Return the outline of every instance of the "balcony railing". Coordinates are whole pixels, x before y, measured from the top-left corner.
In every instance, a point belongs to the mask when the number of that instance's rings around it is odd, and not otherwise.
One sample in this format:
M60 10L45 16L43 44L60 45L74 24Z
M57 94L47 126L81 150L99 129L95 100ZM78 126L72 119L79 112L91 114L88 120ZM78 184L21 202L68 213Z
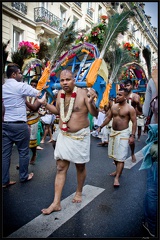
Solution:
M15 9L26 15L27 13L27 7L24 3L20 2L11 2L11 6Z
M34 8L34 21L37 22L43 22L50 26L50 27L55 29L61 32L63 31L62 23L62 19L59 18L43 7L37 7L39 8Z
M81 3L79 2L74 2L77 6L81 8Z

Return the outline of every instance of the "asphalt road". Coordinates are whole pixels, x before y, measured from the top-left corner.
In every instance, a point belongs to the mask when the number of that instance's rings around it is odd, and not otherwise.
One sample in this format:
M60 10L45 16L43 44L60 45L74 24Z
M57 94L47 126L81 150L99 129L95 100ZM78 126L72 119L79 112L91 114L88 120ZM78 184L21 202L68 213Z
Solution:
M48 138L43 145L45 149L37 151L37 156L36 165L29 165L29 172L34 171L34 177L31 181L24 183L19 182L18 170L15 169L18 162L18 153L15 145L13 148L12 159L10 169L11 180L17 180L16 184L3 190L2 201L3 199L2 210L3 212L2 237L14 238L14 233L17 238L109 238L133 238L139 239L149 237L148 233L142 228L143 214L143 202L146 184L146 170L139 171L142 160L138 156L137 163L129 168L124 168L120 181L120 187L115 189L113 186L113 178L108 174L115 170L115 166L112 160L108 158L107 147L98 147L97 144L101 140L91 136L91 161L86 164L87 171L87 175L85 183L83 198L83 203L75 204L71 203L71 198L76 189L76 172L74 164L71 164L68 172L65 186L62 195L62 200L63 206L61 211L57 213L53 213L48 216L41 215L41 209L48 207L53 200L54 190L54 179L56 171L56 164L53 158L54 150L51 143L47 143ZM139 143L136 139L136 147L135 152L139 152L145 145L146 135L142 135ZM127 159L129 164L130 158Z

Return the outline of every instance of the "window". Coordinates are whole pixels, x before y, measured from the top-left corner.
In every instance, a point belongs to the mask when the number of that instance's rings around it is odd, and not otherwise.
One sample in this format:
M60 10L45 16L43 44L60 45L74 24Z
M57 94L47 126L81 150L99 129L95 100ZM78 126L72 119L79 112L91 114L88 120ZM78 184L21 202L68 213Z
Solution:
M13 31L13 51L17 51L19 42L23 41L22 40L22 31L18 29L14 28Z
M61 10L61 19L66 22L67 18L66 20L66 11L64 11L62 12Z
M66 23L68 19L66 19L66 11L67 13L66 9L64 9L61 5L60 7L60 17L62 21L62 26L65 27L66 27Z
M23 14L27 14L27 7L25 3L26 2L13 2L11 3L13 8L14 9L22 13Z
M92 2L88 2L87 5L88 5L88 9L92 8Z
M41 7L40 11L40 15L44 17L44 16L47 17L48 17L48 11L44 11L47 10L48 10L48 2L40 2L40 7Z
M43 7L48 10L48 2L40 2L40 7Z
M88 2L87 5L87 13L92 19L93 15L93 13L92 10L93 12L92 7L92 2Z
M99 4L98 11L98 15L101 16L102 14L102 8Z
M100 17L101 15L102 17L102 8L99 4L98 11L98 21L96 22L100 23L101 22Z
M74 16L73 19L73 20L75 23L75 30L78 30L79 24L79 19Z

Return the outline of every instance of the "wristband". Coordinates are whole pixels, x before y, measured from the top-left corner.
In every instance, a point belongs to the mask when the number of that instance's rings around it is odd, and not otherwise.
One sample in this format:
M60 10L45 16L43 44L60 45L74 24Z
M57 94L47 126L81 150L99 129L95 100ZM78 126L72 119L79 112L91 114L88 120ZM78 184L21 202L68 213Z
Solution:
M100 130L104 127L99 126Z
M130 134L130 138L131 137L135 138L135 134Z

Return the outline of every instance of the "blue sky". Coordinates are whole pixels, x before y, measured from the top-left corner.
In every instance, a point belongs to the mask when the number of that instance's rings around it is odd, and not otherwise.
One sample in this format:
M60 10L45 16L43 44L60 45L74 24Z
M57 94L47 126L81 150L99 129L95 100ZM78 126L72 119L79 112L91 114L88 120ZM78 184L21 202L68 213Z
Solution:
M158 30L158 1L156 2L144 2L145 4L144 8L145 14L151 16L151 22L153 27L157 27Z

